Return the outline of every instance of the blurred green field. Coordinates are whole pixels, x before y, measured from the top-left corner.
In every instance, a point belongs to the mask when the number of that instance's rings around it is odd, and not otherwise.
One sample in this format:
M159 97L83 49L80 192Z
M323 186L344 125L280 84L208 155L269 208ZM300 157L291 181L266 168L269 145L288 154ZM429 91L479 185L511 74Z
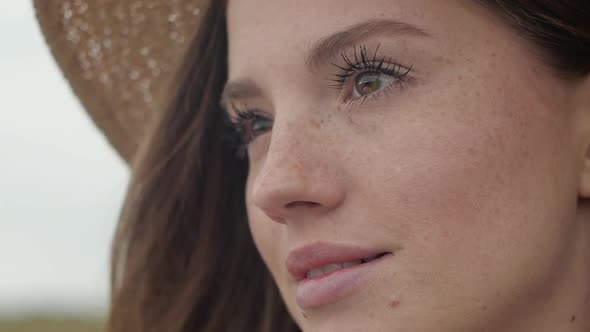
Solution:
M103 321L96 319L61 319L38 318L34 319L10 320L0 320L0 332L103 332Z

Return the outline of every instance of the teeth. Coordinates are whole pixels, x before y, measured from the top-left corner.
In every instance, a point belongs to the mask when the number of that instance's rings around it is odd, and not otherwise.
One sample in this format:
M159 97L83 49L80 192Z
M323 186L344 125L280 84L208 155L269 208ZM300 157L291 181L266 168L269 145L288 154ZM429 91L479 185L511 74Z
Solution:
M322 267L314 269L308 272L306 276L308 278L315 278L329 273L340 269L347 268L352 266L361 264L364 261L360 260L356 260L356 261L341 263L330 264Z
M337 264L333 264L327 265L321 268L323 272L323 274L327 274L329 273L343 268L343 264L335 263Z
M372 257L343 263L339 263L331 264L318 268L309 271L306 275L307 278L315 278L332 272L338 270L349 267L366 263L379 258L385 255L387 253L383 253Z
M354 261L343 263L342 266L343 264L343 268L345 268L356 265L359 265L363 263L362 260L356 260L358 261Z
M319 269L314 269L308 272L306 276L308 278L315 278L320 276L324 274L324 273L321 268L317 268Z

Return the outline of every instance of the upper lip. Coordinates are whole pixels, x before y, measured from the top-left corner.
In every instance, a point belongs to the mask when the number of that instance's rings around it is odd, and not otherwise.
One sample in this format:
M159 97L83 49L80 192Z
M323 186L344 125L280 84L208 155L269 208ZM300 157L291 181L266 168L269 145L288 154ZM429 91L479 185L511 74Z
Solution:
M288 255L286 262L286 267L290 274L298 280L305 279L308 272L314 269L331 264L348 262L358 260L369 258L387 252L383 250L363 248L356 246L340 244L333 244L317 242L291 250Z

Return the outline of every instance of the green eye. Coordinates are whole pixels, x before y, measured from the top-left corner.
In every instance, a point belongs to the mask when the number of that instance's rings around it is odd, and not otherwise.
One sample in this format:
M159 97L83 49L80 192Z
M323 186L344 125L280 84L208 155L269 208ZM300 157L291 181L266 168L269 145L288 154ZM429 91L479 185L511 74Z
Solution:
M365 72L357 76L354 83L353 96L356 97L360 97L369 95L385 87L395 80L395 78L389 75L383 73L373 72Z

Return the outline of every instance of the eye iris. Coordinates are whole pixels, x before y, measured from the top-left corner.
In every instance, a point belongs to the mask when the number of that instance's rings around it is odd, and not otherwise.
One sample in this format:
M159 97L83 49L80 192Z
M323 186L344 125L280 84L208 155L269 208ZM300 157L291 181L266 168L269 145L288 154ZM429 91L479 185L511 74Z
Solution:
M248 120L241 126L240 131L244 142L249 143L257 137L268 131L272 128L272 121L263 118L258 116L254 116L253 118Z
M364 96L373 93L381 88L381 82L379 78L379 73L370 72L359 75L355 81L355 88L360 96Z

